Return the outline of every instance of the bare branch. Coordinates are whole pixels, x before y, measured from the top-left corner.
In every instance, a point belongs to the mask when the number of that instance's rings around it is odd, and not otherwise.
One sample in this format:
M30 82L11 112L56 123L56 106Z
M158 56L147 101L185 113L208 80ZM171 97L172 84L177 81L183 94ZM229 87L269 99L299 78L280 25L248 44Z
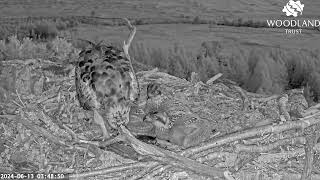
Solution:
M124 41L123 48L123 50L127 59L129 60L132 71L133 70L132 61L129 54L129 49L132 41L135 35L136 31L136 27L132 25L128 19L126 18L123 19L125 20L130 31L127 41Z
M170 165L162 166L163 165L159 165L153 168L152 169L151 173L149 173L145 178L144 176L143 180L148 180L153 178L155 179L154 177L160 173L171 167Z
M95 176L100 175L105 175L110 173L121 172L126 170L130 170L138 168L146 168L150 166L150 163L148 162L137 162L139 163L134 163L126 164L118 166L116 166L109 168L101 169L93 171L82 173L72 174L68 177L71 179L86 179L86 178Z
M130 33L127 41L124 41L123 49L126 55L129 55L128 51L132 41L135 35L136 31L136 27L132 25L130 21L126 18L123 19L125 20L130 31ZM128 59L130 60L130 56Z
M204 144L204 145L191 148L188 149L182 152L181 154L187 157L189 157L200 152L208 150L212 148L220 146L229 143L239 140L248 138L269 133L278 133L289 130L294 129L303 129L312 125L319 123L320 121L319 116L320 118L320 112L318 112L318 113L311 116L305 117L297 121L291 121L281 125L268 125L266 126L249 129L244 131L231 134L214 140Z
M209 84L207 85L211 84L223 75L222 73L219 73L209 79L206 83L207 84Z
M151 162L150 165L151 166L149 166L146 168L145 168L141 171L137 173L128 179L129 180L136 180L140 179L146 175L149 174L147 175L151 175L148 173L153 172L155 171L153 171L155 167L162 166L157 162Z
M286 145L290 144L294 145L299 144L304 144L306 143L306 139L303 137L295 137L291 138L283 139L277 141L273 143L271 143L267 145L260 145L262 146L254 145L250 145L236 144L235 146L236 150L234 151L239 152L241 152L240 151L253 153L256 152L262 153L263 152L267 152L278 147L282 145Z

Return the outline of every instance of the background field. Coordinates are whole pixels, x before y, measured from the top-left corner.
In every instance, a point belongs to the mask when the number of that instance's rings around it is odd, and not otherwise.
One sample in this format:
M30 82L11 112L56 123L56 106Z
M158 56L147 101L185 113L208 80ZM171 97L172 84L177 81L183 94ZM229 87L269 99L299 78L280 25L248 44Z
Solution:
M127 1L120 1L110 0L106 1L94 0L27 0L23 1L17 0L4 0L0 2L0 15L2 18L9 17L36 17L41 16L45 17L60 16L92 16L106 18L117 18L126 17L134 19L150 19L156 22L162 19L169 21L177 21L190 18L199 17L206 20L213 21L218 21L224 18L236 19L239 18L264 21L267 19L282 19L287 17L281 11L287 1L271 0L266 1L254 0L185 0L179 0L171 1L167 0L157 1L152 0L148 1L139 0ZM225 27L216 27L210 28L206 25L151 25L139 27L138 40L142 40L165 46L169 45L173 42L179 41L188 47L192 48L200 43L204 40L209 40L219 38L236 38L242 41L255 40L262 44L277 46L277 45L301 47L301 44L308 47L315 47L319 39L319 32L306 32L301 36L288 36L283 34L284 29L278 30L264 29L260 30L243 28ZM113 39L117 37L123 39L124 30L117 34L119 27L114 28L99 26L90 27L86 26L81 26L80 36L84 35L91 39L98 35L102 39ZM303 18L319 18L320 1L314 0L302 1L305 5L303 14Z
M1 11L1 15L18 17L25 16L49 16L84 15L88 15L92 10L96 10L96 15L100 17L122 17L126 16L135 17L141 17L156 18L160 17L165 18L170 17L172 18L184 16L202 16L215 19L221 16L232 16L263 18L277 17L281 15L281 10L287 1L279 0L269 0L265 1L255 0L184 0L174 0L176 1L164 0L159 1L153 0L137 0L127 1L106 0L102 1L98 0L27 0L23 1L19 0L4 0L0 2ZM302 1L305 5L304 16L319 16L318 9L320 2L316 0Z

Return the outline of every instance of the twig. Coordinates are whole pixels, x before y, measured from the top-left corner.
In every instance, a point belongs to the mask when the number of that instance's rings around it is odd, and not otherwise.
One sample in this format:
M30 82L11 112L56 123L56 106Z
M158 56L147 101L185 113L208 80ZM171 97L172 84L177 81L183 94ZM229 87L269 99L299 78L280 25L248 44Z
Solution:
M233 174L229 171L225 171L224 174L225 179L228 180L237 180L231 175Z
M293 150L285 153L276 153L272 154L268 153L268 154L263 153L257 158L257 162L262 163L271 163L282 160L289 159L296 156L304 156L305 154L305 150L302 148L298 148ZM320 144L316 144L313 148L314 151L320 151Z
M19 100L23 106L24 107L26 107L25 103L23 102L16 88L15 90Z
M127 41L124 41L123 46L123 48L125 55L129 61L130 62L130 66L134 75L136 76L133 68L132 61L129 54L129 48L134 37L136 32L136 27L132 25L128 19L126 18L123 19L125 20L130 31L130 33L128 37Z
M75 179L86 179L89 177L100 175L104 175L106 174L118 172L122 172L128 170L130 170L138 168L145 168L149 166L151 164L148 162L137 162L139 163L134 163L126 164L118 166L114 166L114 167L97 170L88 172L82 173L73 174L69 175L70 180Z
M152 173L148 174L147 176L142 179L144 180L155 179L154 177L160 173L164 171L170 167L171 167L170 165L162 166L163 165L159 165L157 166L152 169Z
M79 139L76 133L66 125L64 124L62 125L65 130L69 133L72 138L73 141L78 142L79 140Z
M300 174L292 173L282 172L280 171L277 176L276 175L273 179L291 180L300 180L301 176ZM244 179L255 179L255 180L259 178L256 178L256 171L252 171L242 170L240 174L239 179L243 180ZM312 176L312 180L318 180L320 179L320 175L316 174L313 174ZM261 178L259 179L263 179L265 178ZM278 172L278 169L277 170Z
M9 115L0 115L0 118L5 118L10 120L14 120L18 117L15 115L11 115L7 114Z
M209 79L206 83L207 85L208 83L208 85L212 83L222 76L224 74L221 73L219 73Z
M317 104L313 106L312 106L308 109L316 109L320 110L320 103L318 104Z
M129 178L127 179L130 180L136 180L140 179L147 174L156 167L160 165L159 164L158 162L151 162L149 166L147 167L149 168L144 168L143 170Z
M16 100L11 100L11 102L12 102L16 105L21 108L25 108L20 104L15 101Z
M304 169L301 176L301 180L310 180L311 178L313 167L313 163L314 153L313 149L309 144L309 142L305 147L306 156L305 159Z
M77 138L79 137L74 138L74 140L76 143L80 143L84 144L93 145L99 147L106 147L110 145L118 142L122 142L124 141L124 137L121 135L119 135L115 137L107 140L105 141L92 141L81 139Z
M310 116L319 112L320 108L319 110L320 107L320 104L318 104L316 105L311 107L304 111L302 115L303 117Z
M306 139L303 137L294 137L296 138L292 138L282 139L270 144L262 146L253 145L249 146L251 145L236 144L235 147L236 148L235 151L238 152L242 151L243 152L257 152L261 153L263 152L267 152L278 147L282 145L290 144L294 145L295 144L304 144L306 143Z
M45 123L48 127L48 129L52 131L54 135L58 136L59 137L63 137L70 140L72 139L71 135L65 130L63 129L63 125L58 121L55 119L50 117L44 110L43 106L41 104L37 104L35 105L29 105L35 115Z
M25 60L16 60L4 61L1 63L12 64L22 64L26 65L33 64L37 64L40 60L38 59L27 59ZM49 61L41 60L42 62L47 62ZM52 61L51 63L53 63Z
M239 93L241 97L243 102L242 106L242 110L245 111L248 109L250 102L248 97L246 93L243 89L238 86L233 86L234 89Z
M244 140L243 141L244 144L247 145L254 144L264 140L270 137L272 134L266 134L266 135L255 138ZM266 124L263 124L265 125L272 124L270 123ZM254 127L258 127L257 125ZM262 126L263 126L263 125L259 125Z
M305 148L305 162L303 171L301 175L301 180L311 180L311 177L313 168L314 150L314 145L316 144L318 137L318 132L317 128L318 128L317 126L312 128L313 131L312 134L307 136L306 139L306 144L304 150Z
M45 129L36 125L37 124L32 123L29 119L25 117L24 112L21 112L21 119L20 117L16 117L15 120L16 120L31 130L39 135L41 135L45 137L52 142L58 144L65 146L69 146L64 141L59 138L58 138L51 133Z

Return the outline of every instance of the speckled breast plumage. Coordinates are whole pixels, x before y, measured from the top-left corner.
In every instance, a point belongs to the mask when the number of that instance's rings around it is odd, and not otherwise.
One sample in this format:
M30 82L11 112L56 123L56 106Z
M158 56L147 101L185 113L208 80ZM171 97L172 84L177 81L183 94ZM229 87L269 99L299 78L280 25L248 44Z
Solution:
M115 118L119 115L124 115L128 113L130 109L129 103L134 101L139 97L138 83L135 78L133 70L130 67L130 63L123 52L113 46L95 45L93 47L83 50L79 55L79 61L76 67L76 76L75 80L77 95L80 105L87 110L97 110L102 114Z

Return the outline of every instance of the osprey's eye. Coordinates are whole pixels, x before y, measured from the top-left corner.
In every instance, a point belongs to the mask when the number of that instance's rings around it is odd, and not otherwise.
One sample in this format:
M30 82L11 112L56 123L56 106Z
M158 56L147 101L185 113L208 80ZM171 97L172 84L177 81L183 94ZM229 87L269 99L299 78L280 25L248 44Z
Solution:
M85 64L85 62L84 61L80 61L78 64L79 67L83 67Z
M156 115L158 113L155 111L150 112L151 115Z
M88 60L87 61L87 62L92 63L94 62L92 61L94 60L90 59Z

